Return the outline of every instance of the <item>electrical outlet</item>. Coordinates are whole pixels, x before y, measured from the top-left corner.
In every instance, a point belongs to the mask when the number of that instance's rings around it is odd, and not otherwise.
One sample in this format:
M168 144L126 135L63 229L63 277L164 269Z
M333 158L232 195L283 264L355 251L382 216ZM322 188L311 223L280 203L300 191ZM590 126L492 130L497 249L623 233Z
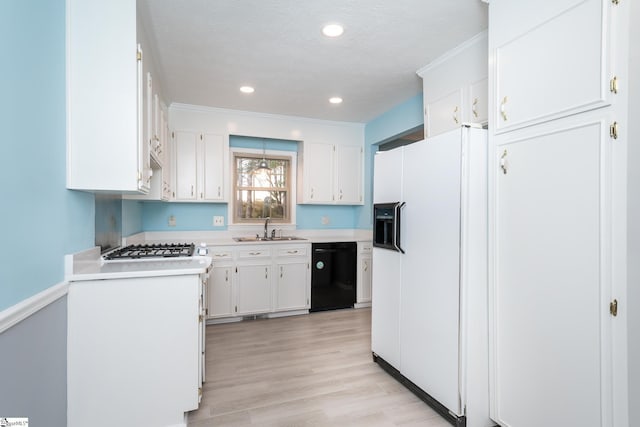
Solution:
M326 225L328 225L330 222L330 218L327 216L322 216L321 220L321 224Z
M224 226L224 216L214 216L213 219L213 226Z
M174 215L171 215L168 219L168 226L173 227L177 226L176 225L176 219Z

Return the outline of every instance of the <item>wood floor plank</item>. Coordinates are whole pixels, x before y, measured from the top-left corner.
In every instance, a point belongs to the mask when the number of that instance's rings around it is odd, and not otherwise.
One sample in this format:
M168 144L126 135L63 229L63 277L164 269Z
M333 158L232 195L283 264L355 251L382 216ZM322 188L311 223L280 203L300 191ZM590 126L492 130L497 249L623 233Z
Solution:
M189 427L221 426L225 427L252 426L300 427L307 426L408 426L443 427L450 424L372 361L370 341L371 309L327 311L301 316L253 320L234 323L211 325L207 326L207 380L203 389L203 398L199 409L189 414Z

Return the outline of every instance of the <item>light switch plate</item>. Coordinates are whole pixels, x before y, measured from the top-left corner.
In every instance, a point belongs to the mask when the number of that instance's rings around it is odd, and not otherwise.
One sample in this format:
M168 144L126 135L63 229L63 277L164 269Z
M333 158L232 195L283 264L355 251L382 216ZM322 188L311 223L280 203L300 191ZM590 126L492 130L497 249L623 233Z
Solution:
M213 226L224 226L224 216L214 216L213 219Z

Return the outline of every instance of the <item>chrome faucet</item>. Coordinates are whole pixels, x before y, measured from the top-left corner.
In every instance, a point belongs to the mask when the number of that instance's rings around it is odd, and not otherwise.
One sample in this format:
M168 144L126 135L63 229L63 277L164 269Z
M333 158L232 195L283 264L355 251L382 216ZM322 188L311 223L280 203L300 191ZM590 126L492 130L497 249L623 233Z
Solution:
M264 239L268 239L268 230L267 230L269 219L270 221L270 217L266 217L265 219L264 228Z

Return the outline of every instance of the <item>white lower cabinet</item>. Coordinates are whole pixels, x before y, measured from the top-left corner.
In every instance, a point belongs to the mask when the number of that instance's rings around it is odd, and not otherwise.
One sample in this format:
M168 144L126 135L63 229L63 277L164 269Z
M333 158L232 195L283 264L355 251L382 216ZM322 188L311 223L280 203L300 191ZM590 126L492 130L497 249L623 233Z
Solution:
M277 284L275 306L275 311L280 311L306 309L310 308L309 282L310 284L310 265L308 259L309 253L306 247L291 247L279 249L276 264Z
M262 313L271 311L271 296L272 292L271 287L271 264L269 259L267 262L249 265L240 265L236 267L237 275L237 297L236 314L241 315Z
M233 277L235 271L233 257L234 252L232 247L215 247L210 250L210 254L213 268L208 281L208 317L212 318L227 317L233 315L234 311Z
M229 266L216 266L213 271L210 280L208 284L209 288L209 304L208 313L209 317L224 317L232 315L234 311L233 302L232 282L233 272L233 267Z
M372 274L372 242L358 242L358 257L357 280L357 304L371 304Z
M145 426L181 425L184 421L184 413L198 408L202 375L200 370L202 334L201 323L202 275L186 275L80 281L70 283L67 298L67 400L68 426L112 426L114 414L128 425Z
M213 270L208 285L209 319L221 319L247 315L253 315L300 310L308 310L310 306L310 244L272 244L264 243L259 245L245 246L213 247L210 251L213 262Z

